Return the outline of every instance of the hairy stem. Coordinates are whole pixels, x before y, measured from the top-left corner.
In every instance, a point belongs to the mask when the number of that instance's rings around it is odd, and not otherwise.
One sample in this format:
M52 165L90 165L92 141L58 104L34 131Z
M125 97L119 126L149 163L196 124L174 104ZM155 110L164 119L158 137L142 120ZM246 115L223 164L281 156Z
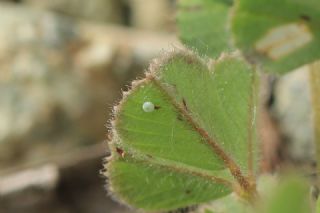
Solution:
M249 110L248 131L248 172L249 178L251 182L255 182L254 165L254 152L255 152L254 148L255 134L254 127L256 123L256 107L258 86L258 77L256 71L254 71L252 75L251 82L252 80L252 88L250 96L249 105Z
M314 138L316 149L316 157L317 169L316 173L319 177L320 171L320 61L316 61L318 62L315 62L310 65L309 74L310 87L312 100L313 119L314 121L314 134L315 140ZM317 181L317 187L319 188L320 184L320 180L318 176Z

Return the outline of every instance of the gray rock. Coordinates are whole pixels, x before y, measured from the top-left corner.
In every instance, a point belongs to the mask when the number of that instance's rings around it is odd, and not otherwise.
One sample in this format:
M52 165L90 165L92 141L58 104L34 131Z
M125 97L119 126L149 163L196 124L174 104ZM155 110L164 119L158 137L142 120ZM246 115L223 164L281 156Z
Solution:
M57 130L72 124L72 120L82 114L86 107L86 91L83 87L79 79L74 78L73 73L69 71L71 67L68 60L68 45L77 40L74 24L69 20L53 14L9 4L2 4L0 8L0 23L1 27L0 36L0 67L1 71L0 82L0 91L1 95L0 104L0 145L4 144L10 144L8 149L1 148L0 163L5 163L13 153L21 153L32 148L31 144L41 141L45 141L49 142L52 138L51 136L59 137ZM15 143L19 143L18 147Z
M123 22L122 5L121 1L117 0L68 0L23 0L23 2L27 3L33 6L47 9L65 14L73 17L82 18L95 21L106 22L119 23Z
M144 29L159 31L168 30L168 26L170 25L175 18L172 14L174 14L173 10L173 6L169 0L147 0L149 1L141 0L129 0L132 12L131 23L134 27Z
M85 146L96 143L105 139L106 130L105 125L112 107L121 93L121 87L140 74L152 58L158 55L163 48L167 48L176 43L174 36L139 32L117 27L111 27L89 23L75 22L61 15L15 4L1 4L0 9L0 93L1 97L0 102L0 167L41 162L52 157L59 157L61 153L67 153L79 146Z
M272 111L277 120L284 139L283 143L288 143L288 152L293 160L305 162L311 162L315 153L314 152L314 146L313 142L314 140L313 125L311 103L311 97L309 87L309 70L307 65L278 79L274 89L275 103L272 109Z
M109 212L116 213L133 212L125 208L121 208L114 202L106 197L106 192L103 187L105 180L98 176L98 172L102 167L101 160L106 154L106 147L100 144L106 137L105 124L110 117L112 106L120 99L121 89L133 79L141 75L151 59L174 46L181 47L173 35L148 33L120 27L100 25L92 23L77 22L59 14L17 4L9 4L0 2L0 11L0 133L0 212L79 212ZM47 176L51 170L43 170L40 165L54 165L54 172Z

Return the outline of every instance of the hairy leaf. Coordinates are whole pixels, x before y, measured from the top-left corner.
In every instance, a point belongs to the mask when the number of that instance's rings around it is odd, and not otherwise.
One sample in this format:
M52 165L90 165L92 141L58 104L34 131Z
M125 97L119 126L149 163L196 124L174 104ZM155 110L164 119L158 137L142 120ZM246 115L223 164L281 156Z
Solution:
M241 49L246 57L253 62L262 64L267 71L273 71L277 73L285 73L301 66L312 62L320 58L320 30L319 26L320 18L320 0L262 0L242 0L237 2L232 21L232 30L235 43L237 47Z
M176 53L159 62L152 65L145 79L134 83L132 90L127 93L117 108L113 126L112 157L107 167L111 190L115 195L135 207L150 210L169 210L205 202L230 194L233 186L237 185L248 190L254 174L255 152L255 121L254 117L255 103L255 74L246 63L236 56L224 56L209 67L196 56L190 53Z
M216 58L224 51L228 51L233 50L229 44L229 34L227 28L228 11L232 4L232 0L180 0L179 3L178 14L177 18L178 28L180 32L180 37L183 43L187 45L188 47L196 50L201 54L206 55L210 57Z

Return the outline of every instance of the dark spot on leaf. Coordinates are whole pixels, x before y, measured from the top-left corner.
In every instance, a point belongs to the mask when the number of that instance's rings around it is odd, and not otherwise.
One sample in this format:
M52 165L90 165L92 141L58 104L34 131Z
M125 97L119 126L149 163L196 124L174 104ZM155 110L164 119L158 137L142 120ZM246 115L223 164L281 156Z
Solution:
M162 107L155 105L154 109L157 110L158 110Z
M184 98L182 100L183 106L186 111L189 111L187 105L187 104Z
M192 56L193 57L189 56L184 56L184 58L183 58L186 63L189 64L197 64L198 63L198 59L197 58Z
M276 83L276 78L272 78L274 77L270 78L268 84L269 84L270 92L269 97L267 97L266 101L266 105L268 109L272 107L275 103L276 102L275 91L276 85L277 81Z
M185 192L186 194L190 194L191 192L191 190L186 190Z
M307 22L311 21L311 20L310 16L303 14L299 16L301 17L300 18L305 21L309 21Z
M178 120L183 121L183 118L181 114L178 114L177 117Z
M123 149L116 147L116 152L122 157L124 157L125 153Z
M153 156L149 154L145 155L149 158L153 158Z
M197 208L197 206L188 206L190 207L180 208L179 209L167 212L168 213L187 213L195 211Z

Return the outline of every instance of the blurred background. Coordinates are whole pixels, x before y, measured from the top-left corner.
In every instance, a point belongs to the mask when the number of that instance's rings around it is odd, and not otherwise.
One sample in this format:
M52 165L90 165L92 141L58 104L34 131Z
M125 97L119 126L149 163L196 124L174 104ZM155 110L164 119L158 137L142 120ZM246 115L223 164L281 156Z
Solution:
M175 25L176 2L172 0L0 0L0 213L128 213L133 211L119 205L110 198L104 188L105 180L99 173L102 168L103 158L108 155L106 122L110 119L111 108L121 99L121 90L126 90L131 80L141 76L151 60L174 47L182 47L178 40ZM302 68L281 78L268 75L263 75L260 119L259 125L262 144L261 170L269 172L278 171L287 166L297 166L309 169L313 166L313 148L312 116L310 112L310 97L308 87L308 68Z
M120 100L121 92L131 80L141 76L151 60L165 50L179 45L174 30L174 1L165 0L18 0L0 0L0 209L0 213L48 213L52 212L63 213L117 213L132 212L112 201L104 188L105 180L99 173L102 168L102 160L108 153L106 139L107 130L105 126L110 117L111 107Z

